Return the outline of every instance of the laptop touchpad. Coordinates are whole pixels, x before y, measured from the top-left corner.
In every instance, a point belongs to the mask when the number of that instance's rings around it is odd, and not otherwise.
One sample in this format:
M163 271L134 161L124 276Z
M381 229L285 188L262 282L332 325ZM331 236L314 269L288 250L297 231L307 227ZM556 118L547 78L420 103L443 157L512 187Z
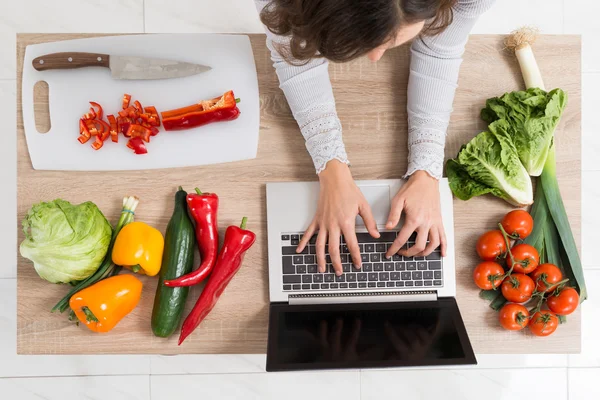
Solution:
M359 185L359 188L365 197L371 207L375 220L378 225L385 225L389 214L390 206L390 189L389 185ZM358 226L364 227L364 223L361 217L357 215L356 224Z

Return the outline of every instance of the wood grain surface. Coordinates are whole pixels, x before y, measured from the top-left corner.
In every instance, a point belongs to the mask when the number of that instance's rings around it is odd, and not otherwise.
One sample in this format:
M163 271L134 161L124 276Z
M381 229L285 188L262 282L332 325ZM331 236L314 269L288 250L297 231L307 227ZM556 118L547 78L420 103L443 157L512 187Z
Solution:
M257 232L257 242L247 255L243 266L231 283L210 315L184 344L178 348L176 334L168 340L154 337L150 329L150 317L157 279L145 278L141 304L109 334L96 334L68 322L66 315L51 314L49 310L68 290L68 286L51 284L38 277L30 261L18 256L18 354L179 353L262 353L266 351L268 307L267 250L265 183L277 181L307 181L316 179L312 163L278 82L262 35L251 35L260 85L261 127L258 155L254 160L192 168L120 172L58 172L33 170L26 146L20 105L21 89L18 90L18 221L34 203L60 198L76 203L90 200L96 203L112 223L116 223L124 195L138 195L141 200L135 219L154 225L163 232L172 212L175 189L179 184L190 190L197 186L203 190L217 192L221 198L220 221L221 233L228 224L238 224L243 215L249 216L249 228ZM407 133L406 92L410 48L406 45L388 52L375 65L364 58L345 64L331 64L330 73L354 178L359 179L401 178L407 166ZM576 313L549 338L536 338L526 332L506 332L499 327L496 315L480 297L470 278L477 259L474 249L476 239L484 230L491 229L511 207L501 200L487 196L465 202L454 199L457 279L457 300L476 353L575 353L580 351L580 312ZM558 180L576 240L579 246L581 217L580 36L541 36L534 49L547 88L559 87L568 92L569 104L556 133ZM479 112L487 98L524 88L516 59L502 47L503 35L474 35L469 41L464 58L446 145L446 158L455 156L460 147L485 127L479 118ZM87 37L92 35L45 35L25 34L17 37L19 84L25 47L30 44ZM190 292L186 313L192 307L200 292L198 286ZM19 243L23 238L19 221Z

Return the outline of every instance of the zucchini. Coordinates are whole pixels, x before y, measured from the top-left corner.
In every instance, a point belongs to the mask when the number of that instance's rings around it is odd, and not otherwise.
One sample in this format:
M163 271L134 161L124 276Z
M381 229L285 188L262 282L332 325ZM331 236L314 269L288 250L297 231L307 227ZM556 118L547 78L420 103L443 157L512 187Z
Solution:
M181 287L171 288L164 285L164 281L177 278L191 272L193 267L195 237L193 224L188 215L186 200L187 193L180 187L175 196L175 204L173 214L168 224L165 235L165 243L160 273L154 303L151 322L152 332L159 337L169 337L177 328L181 320L190 287Z

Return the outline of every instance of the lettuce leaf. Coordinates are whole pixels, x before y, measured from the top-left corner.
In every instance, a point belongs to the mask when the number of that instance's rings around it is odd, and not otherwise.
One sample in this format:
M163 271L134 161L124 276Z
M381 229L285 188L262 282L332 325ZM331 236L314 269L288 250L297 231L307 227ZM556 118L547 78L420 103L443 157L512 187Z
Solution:
M487 100L486 106L481 112L481 118L490 124L500 119L506 120L508 124L507 134L512 138L520 159L530 176L537 176L541 175L549 150L552 144L554 131L566 106L567 96L565 92L560 89L556 89L546 92L538 88L531 88L525 91L519 91L507 93L500 97L495 97Z
M510 127L507 121L501 119L490 124L488 131L481 132L461 149L456 159L449 160L445 166L450 183L450 187L455 196L463 200L467 200L473 197L489 193L501 198L515 205L521 206L533 203L533 191L531 181L527 172L519 160L517 150L509 135Z

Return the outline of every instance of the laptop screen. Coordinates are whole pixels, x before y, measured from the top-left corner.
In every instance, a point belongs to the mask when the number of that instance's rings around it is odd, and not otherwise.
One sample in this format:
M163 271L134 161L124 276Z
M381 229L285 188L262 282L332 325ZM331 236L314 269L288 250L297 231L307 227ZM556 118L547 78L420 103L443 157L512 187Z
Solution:
M309 369L448 365L457 364L476 364L476 360L454 297L435 301L418 302L315 305L292 305L281 303L271 304L267 361L267 371Z

